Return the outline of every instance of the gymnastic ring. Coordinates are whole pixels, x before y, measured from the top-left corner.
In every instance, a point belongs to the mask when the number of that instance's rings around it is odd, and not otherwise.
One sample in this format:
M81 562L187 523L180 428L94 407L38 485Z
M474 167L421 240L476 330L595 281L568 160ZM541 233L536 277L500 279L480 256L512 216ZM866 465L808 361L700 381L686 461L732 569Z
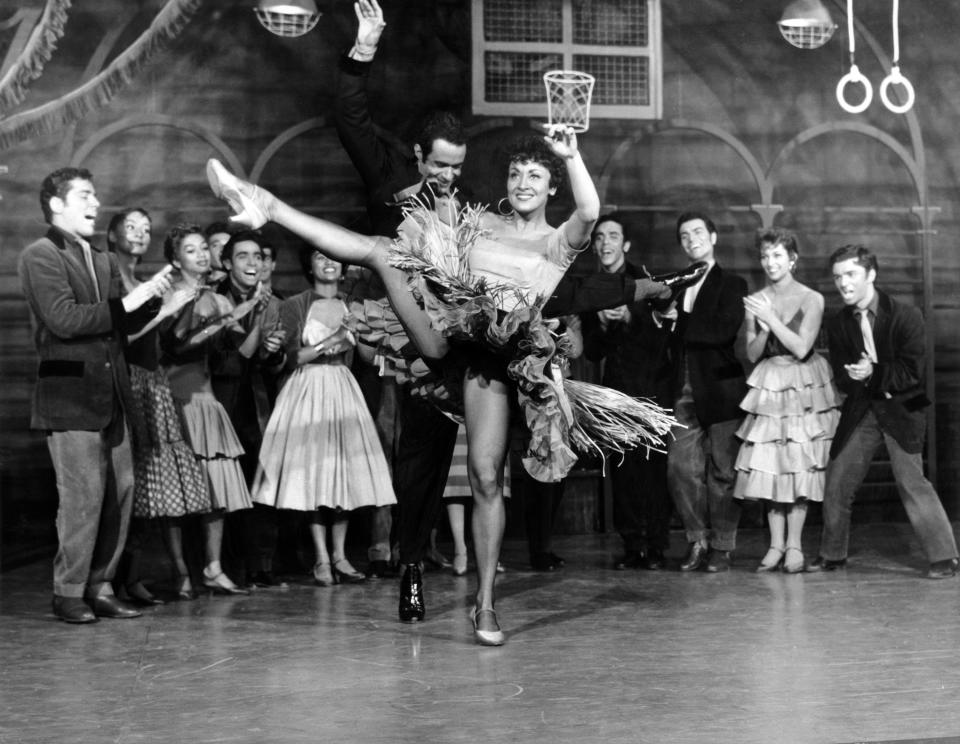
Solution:
M838 83L836 90L837 101L844 110L850 113L860 113L866 110L872 101L873 93L873 89L869 79L862 75L858 68L854 63L850 68L850 72L842 77ZM859 83L863 85L865 93L864 99L859 105L852 105L847 102L844 96L844 88L851 83Z
M901 75L898 65L894 65L889 74L882 82L880 88L880 96L884 105L892 112L900 114L906 113L913 106L915 99L915 92L913 87L909 80ZM906 103L900 105L896 105L891 102L888 95L888 90L890 85L898 84L903 86L906 92Z

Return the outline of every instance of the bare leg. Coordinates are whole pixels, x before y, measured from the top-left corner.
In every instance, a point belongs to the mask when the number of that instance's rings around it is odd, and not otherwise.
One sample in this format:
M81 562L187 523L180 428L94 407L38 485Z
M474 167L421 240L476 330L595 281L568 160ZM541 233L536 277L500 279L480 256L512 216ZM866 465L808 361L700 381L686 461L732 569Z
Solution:
M472 527L478 577L476 608L482 610L492 610L494 605L494 583L505 525L505 509L503 501L503 467L508 445L509 413L508 387L495 379L488 382L479 377L471 378L467 376L463 388L468 449L468 473L474 500ZM481 630L499 630L495 614L484 611L477 616L477 627Z
M166 538L166 547L179 577L184 577L189 579L189 570L186 563L183 551L182 530L180 522L174 519L166 520L164 533Z
M465 508L463 503L453 501L447 503L446 507L454 546L453 567L454 573L461 575L466 571L467 563L467 548L465 540Z
M205 551L206 565L203 571L203 584L217 592L232 594L249 594L247 590L239 588L223 571L220 562L225 514L224 510L219 510L203 515L203 522L205 537Z
M347 515L338 513L332 527L332 557L335 564L346 560L345 547L345 541L349 523L349 519Z
M785 569L791 572L798 572L804 570L805 560L802 549L802 533L807 513L807 501L801 501L793 504L786 515L787 537L786 543L788 552L784 563Z
M325 220L303 213L280 200L269 192L230 175L219 162L212 168L208 162L208 175L211 179L211 186L217 195L227 200L237 212L249 205L238 217L240 222L257 228L267 219L285 227L330 257L342 262L365 266L377 272L384 283L388 297L408 335L423 357L430 359L440 359L446 354L447 342L431 328L428 318L420 308L407 288L405 274L387 263L391 238L362 235Z
M770 536L770 545L759 566L757 571L767 571L776 569L784 558L785 544L786 518L783 505L772 503L768 505L767 517Z
M311 515L310 530L314 545L316 557L315 562L317 565L330 564L330 556L328 552L326 538L326 526L322 518L318 512Z

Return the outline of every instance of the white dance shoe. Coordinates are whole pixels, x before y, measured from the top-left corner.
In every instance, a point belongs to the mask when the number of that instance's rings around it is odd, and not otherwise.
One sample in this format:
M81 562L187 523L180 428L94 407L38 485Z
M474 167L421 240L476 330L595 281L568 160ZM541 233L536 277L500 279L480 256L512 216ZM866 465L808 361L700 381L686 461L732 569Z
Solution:
M256 230L270 221L272 195L264 190L237 177L231 173L216 159L207 160L206 173L209 184L215 196L226 201L236 214L230 220Z
M476 641L479 645L490 646L500 646L504 645L506 639L503 631L498 628L497 630L483 630L478 627L477 617L482 613L489 613L493 615L495 621L499 625L496 616L496 612L492 609L483 609L474 607L471 613L471 617L474 628L474 636Z

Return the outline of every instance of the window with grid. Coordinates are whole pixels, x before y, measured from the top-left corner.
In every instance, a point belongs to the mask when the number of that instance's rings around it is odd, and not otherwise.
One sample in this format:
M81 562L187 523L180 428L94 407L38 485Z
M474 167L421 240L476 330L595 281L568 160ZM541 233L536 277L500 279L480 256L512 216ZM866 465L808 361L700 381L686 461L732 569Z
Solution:
M591 118L660 118L662 114L661 89L661 43L660 0L472 0L473 113L477 114L546 117L547 113L544 73L553 70L572 70L589 73L595 77L590 113Z

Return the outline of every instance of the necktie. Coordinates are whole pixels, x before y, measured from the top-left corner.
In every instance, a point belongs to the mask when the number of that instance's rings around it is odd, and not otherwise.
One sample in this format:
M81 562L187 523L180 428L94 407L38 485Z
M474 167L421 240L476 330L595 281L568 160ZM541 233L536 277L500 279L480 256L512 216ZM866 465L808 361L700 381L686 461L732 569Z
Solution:
M92 281L96 297L98 302L101 301L100 291L96 273L93 262L91 246L85 241L81 239L77 239L80 245L83 253L85 262Z
M876 364L878 360L877 353L874 341L873 332L869 318L869 314L867 310L859 310L858 312L861 330L863 336L864 350L872 362Z

